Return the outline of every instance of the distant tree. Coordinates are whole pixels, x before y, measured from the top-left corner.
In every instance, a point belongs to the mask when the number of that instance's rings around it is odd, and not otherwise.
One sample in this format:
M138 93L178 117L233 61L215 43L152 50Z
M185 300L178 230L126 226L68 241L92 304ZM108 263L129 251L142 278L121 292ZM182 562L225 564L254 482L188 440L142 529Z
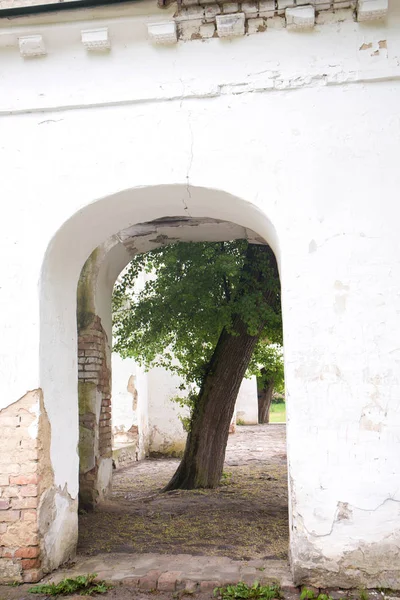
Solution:
M282 347L278 344L273 344L266 342L263 343L260 341L255 350L249 369L249 373L257 376L258 402L258 421L260 424L269 423L270 411L274 391L281 393L284 391L284 374L283 351Z
M192 390L190 398L193 407L184 456L175 474L165 489L213 488L220 483L229 428L241 382L249 366L254 374L258 368L259 345L265 345L264 340L280 343L282 334L279 275L274 254L268 246L250 244L245 239L231 242L213 243L175 243L135 257L115 287L113 297L114 332L115 340L114 349L124 357L132 357L145 367L162 366L180 375L184 385ZM142 290L135 293L135 281L142 270L150 275Z

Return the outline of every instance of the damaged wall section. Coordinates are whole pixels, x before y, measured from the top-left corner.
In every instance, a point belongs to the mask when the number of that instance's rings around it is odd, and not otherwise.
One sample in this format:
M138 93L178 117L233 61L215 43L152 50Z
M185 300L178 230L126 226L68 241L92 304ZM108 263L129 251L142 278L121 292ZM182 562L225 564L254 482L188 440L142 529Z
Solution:
M96 249L84 265L78 286L77 308L78 328L78 384L79 406L79 453L80 463L79 486L79 503L83 508L91 510L110 490L112 478L112 439L111 416L111 351L107 336L100 319L94 312L94 291L101 257Z
M50 460L48 449L50 440L40 439L38 435L42 428L42 421L46 419L41 390L28 391L21 399L0 411L0 426L2 441L0 448L0 584L12 581L21 582L36 582L42 577L42 561L38 528L38 508L41 489L39 484L45 473L51 474Z

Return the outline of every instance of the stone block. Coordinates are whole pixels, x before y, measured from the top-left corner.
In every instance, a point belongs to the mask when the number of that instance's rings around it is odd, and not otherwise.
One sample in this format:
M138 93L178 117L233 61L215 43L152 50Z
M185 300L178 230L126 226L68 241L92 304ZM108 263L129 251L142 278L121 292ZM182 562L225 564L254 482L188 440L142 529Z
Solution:
M215 27L214 23L205 23L207 24L202 24L200 27L200 34L203 39L208 39L213 37L215 32Z
M150 570L144 577L139 578L139 590L157 590L157 585L158 579L162 573L162 571L156 570Z
M313 6L308 5L306 6L301 6L294 8L287 8L285 13L286 19L286 25L289 30L306 30L314 27L315 23L315 10Z
M260 0L259 5L259 11L258 16L266 18L270 18L274 17L275 13L275 4L274 0Z
M42 35L31 35L29 36L23 36L19 37L19 48L21 56L25 58L32 58L44 56L47 54L44 41Z
M232 38L232 37L244 35L245 31L245 17L244 13L235 13L237 14L225 15L218 15L216 18L217 28L218 34L220 38Z
M109 37L108 28L104 27L105 28L100 28L84 30L81 31L81 39L83 44L88 51L101 52L110 50L111 44Z
M200 6L191 6L180 10L179 14L174 17L176 23L181 23L179 22L194 20L203 19L204 15L204 8Z
M239 4L236 2L228 2L223 4L223 13L226 14L230 14L238 12L239 8Z
M173 571L169 571L161 574L158 580L157 589L160 591L171 592L175 591L177 584L181 579L181 572Z
M203 581L201 582L200 583L200 591L202 592L213 591L215 588L220 586L221 585L220 581Z
M274 29L278 29L276 30L282 29L286 27L286 22L285 18L278 16L276 16L272 18L268 18L266 21L267 28Z
M258 3L253 1L248 1L250 2L243 2L241 6L241 8L247 18L249 18L257 16L258 12Z
M358 0L357 13L357 19L359 22L379 20L385 18L388 12L388 0Z
M190 20L192 21L187 21L179 23L179 36L182 40L187 41L193 39L200 38L200 28L202 24L202 20Z
M215 20L216 15L221 13L221 10L218 4L213 4L205 6L204 13L205 19L207 23L214 22Z
M282 10L291 7L295 7L295 1L293 0L278 0L277 7Z
M338 9L334 11L322 11L318 12L316 19L316 24L318 25L329 24L338 22L349 21L353 21L353 9Z
M24 583L35 583L41 580L43 576L43 571L40 569L30 569L32 570L24 571L22 576Z
M33 523L25 521L17 521L9 524L5 533L1 537L0 544L7 546L21 547L34 546L38 545L37 527Z
M0 561L0 583L8 583L11 581L17 581L17 582L21 581L21 566L19 561L15 561L11 559L1 558Z
M167 21L165 22L148 24L147 28L148 30L148 36L151 42L158 45L166 45L173 44L177 42L177 38L176 23L173 21Z

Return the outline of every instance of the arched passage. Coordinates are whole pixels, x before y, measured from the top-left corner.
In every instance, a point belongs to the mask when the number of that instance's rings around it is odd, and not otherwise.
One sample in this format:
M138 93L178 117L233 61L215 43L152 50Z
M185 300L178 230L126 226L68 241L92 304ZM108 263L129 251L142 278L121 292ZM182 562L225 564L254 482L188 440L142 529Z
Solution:
M96 248L94 269L89 278L95 295L89 300L94 302L94 313L100 317L105 332L110 331L110 304L112 287L118 274L129 261L130 255L118 236L119 232L137 224L147 223L167 217L188 217L192 219L212 219L232 223L253 232L269 243L279 258L276 232L271 222L256 206L222 191L176 185L168 185L127 190L92 203L68 220L55 235L47 251L42 271L41 290L41 331L40 350L41 384L44 396L44 404L52 431L50 449L52 480L43 490L39 513L39 534L41 543L42 561L45 570L53 569L71 556L75 549L77 537L77 509L79 461L78 452L78 382L76 315L77 307L76 292L79 278L85 262ZM51 518L44 518L44 508L47 514Z

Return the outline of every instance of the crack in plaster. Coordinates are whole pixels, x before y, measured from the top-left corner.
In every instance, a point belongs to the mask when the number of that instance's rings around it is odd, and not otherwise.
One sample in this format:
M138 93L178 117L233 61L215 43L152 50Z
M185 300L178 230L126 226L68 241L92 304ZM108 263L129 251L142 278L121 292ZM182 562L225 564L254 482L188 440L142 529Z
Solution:
M363 508L344 502L338 501L337 506L332 523L330 529L327 533L319 534L310 530L305 526L303 517L299 512L297 516L301 521L302 527L310 537L317 538L323 538L328 537L332 534L336 524L343 520L342 512L344 506L350 514L355 510L365 512L376 512L381 508L388 502L400 503L400 499L397 499L392 497L388 497L382 502L374 508Z

